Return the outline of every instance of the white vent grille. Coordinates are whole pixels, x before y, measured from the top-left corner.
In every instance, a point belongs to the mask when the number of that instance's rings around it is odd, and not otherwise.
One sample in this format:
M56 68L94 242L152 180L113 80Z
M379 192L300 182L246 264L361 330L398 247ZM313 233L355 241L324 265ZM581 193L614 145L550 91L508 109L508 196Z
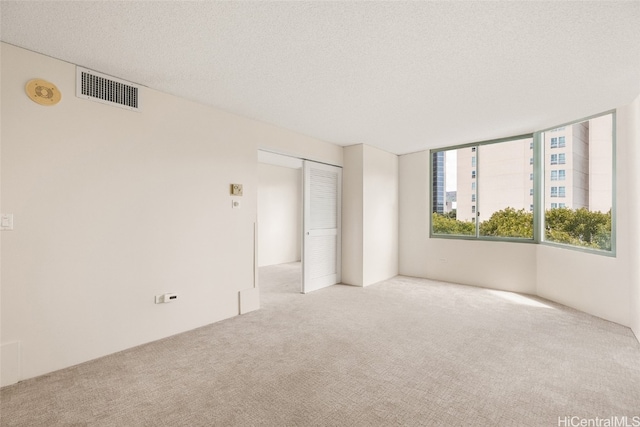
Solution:
M140 111L140 87L131 83L100 73L88 69L77 67L76 96L80 98L87 99L106 104L111 105L130 110Z

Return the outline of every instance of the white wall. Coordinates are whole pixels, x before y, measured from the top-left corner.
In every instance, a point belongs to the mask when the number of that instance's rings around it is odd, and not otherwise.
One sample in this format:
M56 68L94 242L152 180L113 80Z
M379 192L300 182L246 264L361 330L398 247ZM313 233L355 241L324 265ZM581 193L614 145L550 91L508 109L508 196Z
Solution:
M637 219L640 215L639 201L640 195L638 169L640 165L638 111L640 101L636 100L633 105L619 108L617 122L617 257L610 257L542 245L429 238L429 181L430 165L428 151L400 156L400 274L539 295L586 312L627 326L632 325L637 335L640 328L640 274L638 267L640 233Z
M363 287L363 242L363 177L363 145L355 145L344 148L344 163L342 180L343 184L342 201L342 283Z
M366 145L346 146L344 152L343 193L343 259L342 282L358 286L366 286L398 275L398 156Z
M398 156L370 146L364 145L363 150L363 270L363 282L365 286L396 276L398 271Z
M617 120L616 157L617 161L616 180L616 212L616 241L617 253L616 257L608 257L568 250L542 245L538 246L538 276L537 291L540 296L553 300L589 313L627 326L631 326L631 311L629 303L631 298L632 269L638 268L637 258L632 257L632 246L637 245L638 234L631 238L632 233L637 233L637 216L633 216L633 205L637 205L639 197L636 170L640 166L632 154L636 150L635 146L639 143L637 135L633 135L632 128L637 126L637 120L633 123L633 106L624 106L618 109Z
M257 147L271 147L329 163L342 164L342 148L269 125L233 115L146 88L141 91L143 112L132 112L75 98L75 66L9 45L1 44L2 143L2 212L15 214L15 231L2 231L1 345L3 360L18 359L18 363L2 363L2 384L25 379L227 318L239 314L239 292L254 289L254 229L257 200ZM63 94L60 104L50 107L37 106L23 92L27 81L38 76L56 84ZM243 183L242 209L231 209L230 183ZM176 291L179 300L170 304L154 305L154 295Z
M405 275L486 287L503 290L534 294L536 275L535 262L536 252L534 244L474 241L451 239L429 239L430 220L429 207L429 176L431 167L428 151L416 153L400 156L399 162L400 214L399 273Z
M299 261L301 253L300 244L302 236L302 170L267 164L258 163L258 232L258 266L264 266Z
M618 113L618 122L621 124L618 131L618 137L628 141L626 158L618 159L618 169L628 172L628 193L618 196L628 199L627 203L629 208L628 223L628 238L629 250L628 263L630 270L629 278L630 288L630 325L636 336L640 341L640 207L640 95L630 105L620 109Z

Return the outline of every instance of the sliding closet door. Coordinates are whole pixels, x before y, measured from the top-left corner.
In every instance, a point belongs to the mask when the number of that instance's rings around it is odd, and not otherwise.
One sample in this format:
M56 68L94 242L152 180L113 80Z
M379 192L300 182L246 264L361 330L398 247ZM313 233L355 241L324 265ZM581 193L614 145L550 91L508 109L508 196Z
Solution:
M341 279L341 206L342 172L341 168L309 161L304 161L304 208L303 243L303 281L302 292L306 293L339 283Z

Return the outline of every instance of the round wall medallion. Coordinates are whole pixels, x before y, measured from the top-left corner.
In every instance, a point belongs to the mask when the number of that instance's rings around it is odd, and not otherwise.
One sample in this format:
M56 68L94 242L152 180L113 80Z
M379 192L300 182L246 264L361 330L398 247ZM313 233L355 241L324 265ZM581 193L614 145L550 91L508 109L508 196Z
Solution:
M27 94L31 100L41 105L49 106L57 104L61 99L61 94L57 87L53 83L40 79L32 79L27 84L25 88Z

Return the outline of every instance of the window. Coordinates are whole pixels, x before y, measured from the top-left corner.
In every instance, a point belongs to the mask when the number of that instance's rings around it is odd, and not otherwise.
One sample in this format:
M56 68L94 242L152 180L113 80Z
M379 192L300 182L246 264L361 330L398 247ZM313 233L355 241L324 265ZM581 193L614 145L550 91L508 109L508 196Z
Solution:
M553 164L568 165L557 171L557 179L554 179L553 172L545 177L550 181L544 183L544 188L550 188L543 194L551 198L563 198L563 202L556 205L547 200L544 205L551 208L544 213L542 236L542 241L593 250L609 252L614 252L615 241L612 231L614 201L614 174L613 170L615 113L609 113L566 125L562 136L558 136L558 145L564 152L556 154L547 153ZM551 182L562 181L563 185L556 187ZM541 132L543 139L545 133L550 134L555 131Z
M554 244L602 253L615 254L615 202L615 175L613 170L615 147L615 112L610 112L553 129L537 132L535 136L542 144L534 148L534 134L431 151L430 165L434 168L431 175L432 206L431 237L463 237L467 239L504 239ZM538 187L541 194L536 198Z
M558 148L558 139L557 137L553 137L552 139L551 137L550 148Z
M431 229L433 235L475 236L475 224L471 221L476 218L471 211L471 195L476 193L476 181L472 180L470 172L471 166L470 158L474 155L470 147L436 151L432 151L432 159L431 163L433 166L431 188L433 203L431 213ZM451 200L456 200L455 204L446 202L448 194ZM443 205L437 204L437 200L443 200ZM472 174L475 176L475 169Z
M436 209L432 209L432 235L464 236L468 238L533 239L533 214L531 210L531 198L523 199L532 189L531 183L526 180L527 176L533 181L533 166L530 161L532 155L527 149L533 140L533 136L526 136L492 142L480 143L471 147L453 148L441 151L432 151L432 157L444 156L443 168L455 168L453 172L449 171L444 175L456 178L447 181L446 192L457 191L455 214L448 212L439 213ZM525 221L525 227L513 225ZM455 156L456 162L446 160Z

